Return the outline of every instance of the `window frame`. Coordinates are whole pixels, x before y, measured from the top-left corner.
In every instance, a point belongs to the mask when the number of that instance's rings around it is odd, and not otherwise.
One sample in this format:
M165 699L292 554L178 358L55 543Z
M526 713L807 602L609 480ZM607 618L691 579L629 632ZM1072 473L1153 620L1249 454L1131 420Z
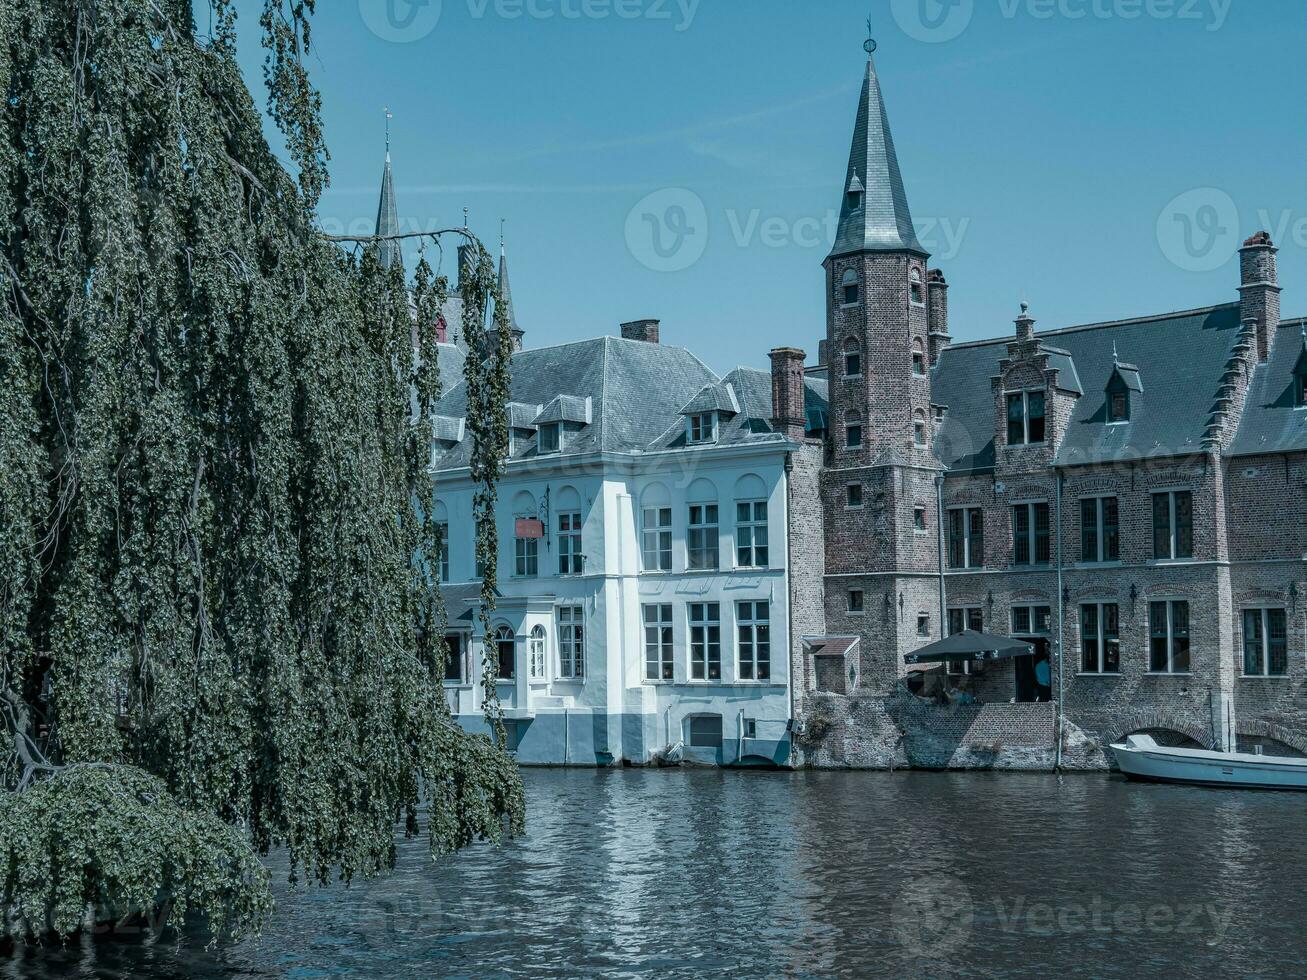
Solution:
M1011 626L1011 634L1014 636L1043 637L1052 635L1052 606L1039 603L1020 603L1011 606L1009 615ZM1039 618L1036 614L1041 611L1045 614L1045 628L1041 630L1036 628ZM1018 626L1018 613L1025 613L1027 628L1023 629Z
M542 455L553 455L561 452L564 445L562 422L541 424L537 431L537 454ZM546 446L546 432L550 432L552 437L550 446Z
M494 638L496 661L496 682L511 682L516 680L516 665L517 637L511 627L506 624L501 624L495 631ZM512 652L506 664L505 658L506 644Z
M979 569L984 567L984 507L956 506L947 508L945 512L948 523L948 530L946 538L946 554L947 567L951 570ZM961 564L953 564L955 540L961 544ZM954 515L958 515L961 519L959 528L955 528ZM975 554L977 544L979 549L979 559L977 562ZM979 514L979 532L974 518ZM959 533L955 539L955 530Z
M1121 672L1121 646L1120 611L1119 602L1085 602L1080 604L1080 674L1095 676L1119 676ZM1088 643L1092 638L1095 669L1088 668L1089 649ZM1093 610L1093 637L1087 636L1088 622L1086 614ZM1115 645L1115 670L1106 669L1111 660L1108 651ZM1108 625L1109 621L1108 610L1113 610L1112 616L1115 620L1115 631L1109 631Z
M437 569L438 582L449 583L451 574L449 540L449 522L436 522L438 546Z
M1160 676L1188 676L1192 674L1193 647L1192 642L1192 615L1189 601L1185 599L1172 599L1161 598L1149 600L1149 651L1148 674ZM1184 610L1183 646L1184 669L1177 669L1180 636L1181 632L1176 625L1176 613L1182 606ZM1157 669L1157 644L1160 639L1166 643L1167 664L1165 669ZM1157 607L1164 607L1164 632L1158 632Z
M741 600L736 604L737 622L737 680L761 683L771 683L771 647L770 600Z
M849 450L862 448L864 443L864 428L861 420L845 422L845 444L844 448Z
M863 492L864 488L862 483L846 483L845 510L860 510L864 508L865 504L865 498ZM853 501L856 496L856 502Z
M558 574L565 577L584 575L583 530L583 521L581 511L566 511L558 513L557 540Z
M559 605L555 611L555 620L558 654L558 678L562 680L583 680L585 676L586 658L584 605Z
M838 289L838 294L841 308L845 309L858 307L862 305L862 298L861 279L856 268L848 267L843 274ZM852 287L854 299L849 299L849 291Z
M515 546L514 578L523 579L539 578L539 538L514 537Z
M714 502L687 503L688 516L686 545L687 555L686 571L718 571L721 565L720 546L720 506ZM712 556L711 564L701 563L710 551ZM696 521L696 511L701 511L702 521ZM713 520L707 520L711 510Z
M1158 562L1175 561L1188 561L1193 559L1195 550L1194 493L1188 489L1152 490L1150 499L1153 542L1153 560ZM1181 555L1180 501L1183 497L1188 499L1188 552ZM1159 554L1159 534L1163 529L1159 524L1158 502L1163 499L1167 501L1166 529L1168 554Z
M736 500L736 568L763 569L770 567L768 501L758 499ZM747 509L748 519L741 521L740 517L742 507Z
M1240 676L1245 678L1276 679L1289 677L1289 612L1284 606L1249 606L1241 608L1241 669ZM1249 672L1249 642L1250 638L1248 626L1250 616L1255 616L1257 621L1259 672ZM1278 615L1281 627L1279 640L1282 669L1272 672L1276 641L1272 629L1272 619Z
M660 505L642 508L641 551L642 570L646 572L669 572L673 570L673 507ZM652 513L656 524L651 525L648 520ZM651 564L649 559L652 553L657 560Z
M642 605L642 624L644 632L645 680L652 682L673 682L675 678L675 646L673 605L669 603L651 603Z
M687 442L691 445L705 445L717 443L718 435L718 420L716 411L694 413L687 418Z
M1053 549L1051 508L1048 501L1014 502L1011 507L1012 541L1012 563L1013 567L1032 568L1043 568L1052 564ZM1029 557L1025 562L1019 559L1019 545L1020 541L1017 514L1024 513L1026 522L1025 545ZM1044 560L1039 560L1041 541L1043 545ZM1040 514L1043 518L1043 531L1040 530Z
M1047 423L1048 400L1046 390L1038 388L1005 391L1007 446L1039 446L1046 445L1048 436ZM1012 414L1013 399L1020 399L1021 409L1021 439L1013 441L1013 424L1018 421ZM1041 406L1038 418L1040 425L1040 436L1037 440L1033 436L1035 418L1030 411L1031 400L1037 397Z
M921 535L928 534L929 530L927 522L927 508L920 506L914 506L913 513L913 522L914 534Z
M689 678L691 682L709 683L722 681L721 619L720 602L697 602L688 604L687 620L689 624L690 648L689 653L690 665Z
M984 611L982 606L949 606L946 610L946 619L945 626L948 637L967 630L984 632ZM946 676L965 676L972 673L970 661L945 661L945 672ZM955 630L955 625L961 626Z
M846 613L853 616L861 616L865 615L865 590L859 589L849 589L846 593Z
M1120 562L1120 500L1115 494L1091 494L1080 497L1081 545L1081 564L1111 564ZM1109 524L1107 520L1107 504L1110 500L1115 508L1115 524ZM1093 507L1093 526L1086 523L1087 507ZM1092 535L1093 549L1088 548ZM1109 549L1109 541L1115 546ZM1091 550L1094 557L1088 556Z
M444 675L444 683L461 686L465 683L464 674L464 652L466 648L464 634L457 632L449 632L444 635L446 646L446 659ZM451 677L451 667L457 672Z
M528 662L528 680L535 683L548 681L548 672L547 668L548 656L547 630L542 624L535 624L527 636Z

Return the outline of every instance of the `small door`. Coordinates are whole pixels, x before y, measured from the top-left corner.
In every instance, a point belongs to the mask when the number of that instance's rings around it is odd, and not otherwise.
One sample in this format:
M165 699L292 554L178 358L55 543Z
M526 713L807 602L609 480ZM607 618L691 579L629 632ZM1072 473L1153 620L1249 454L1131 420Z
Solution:
M1015 698L1018 703L1045 702L1051 701L1051 661L1048 638L1032 638L1028 640L1036 647L1036 654L1019 657L1014 659L1015 677Z

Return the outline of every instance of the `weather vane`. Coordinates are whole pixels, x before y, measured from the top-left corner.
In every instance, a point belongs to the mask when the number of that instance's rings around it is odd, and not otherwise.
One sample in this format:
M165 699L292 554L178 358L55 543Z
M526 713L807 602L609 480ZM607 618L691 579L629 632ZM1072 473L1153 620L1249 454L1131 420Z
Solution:
M504 231L506 219L501 217L500 243L501 245L501 254L503 254L505 247L505 233Z
M864 45L864 49L870 57L877 49L878 45L873 36L873 28L871 15L867 19L867 24L868 38Z
M388 156L390 152L390 121L393 117L393 113L389 110L388 106L383 106L383 111L386 119L385 126L386 152Z

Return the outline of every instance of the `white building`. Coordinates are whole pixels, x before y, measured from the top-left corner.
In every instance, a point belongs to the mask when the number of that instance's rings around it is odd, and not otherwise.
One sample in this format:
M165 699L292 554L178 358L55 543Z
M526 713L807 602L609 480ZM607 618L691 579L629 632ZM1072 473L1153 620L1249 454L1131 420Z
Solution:
M483 730L481 675L483 656L495 665L512 748L521 763L592 765L650 762L656 754L683 742L687 758L717 764L786 764L790 754L789 617L786 458L795 445L772 427L772 383L770 373L740 368L721 379L686 349L659 345L656 320L622 325L622 335L515 353L512 368L512 448L498 494L499 596L489 638L482 634L469 458L465 383L454 378L437 407L434 477L437 518L448 527L447 550L440 569L455 650L446 687L452 711L465 728ZM825 400L818 381L809 383L815 419ZM440 349L459 361L452 344Z

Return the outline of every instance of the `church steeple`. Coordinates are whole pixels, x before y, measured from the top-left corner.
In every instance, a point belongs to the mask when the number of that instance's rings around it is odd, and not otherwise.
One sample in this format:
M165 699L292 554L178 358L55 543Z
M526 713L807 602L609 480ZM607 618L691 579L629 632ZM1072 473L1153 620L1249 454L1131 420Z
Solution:
M905 251L928 255L916 237L874 60L875 41L869 40L865 46L868 56L847 172L843 183L844 193L837 236L831 257L866 251Z
M389 122L393 114L386 108L386 152L375 234L379 236L399 234L399 227L391 161ZM382 267L388 269L402 257L399 243L394 241L382 241L378 247L378 258Z
M520 328L516 320L509 277L502 223L501 220L501 252L498 273L499 292L503 306L503 320L507 323L513 339L513 348L515 352L521 350L523 346L524 331ZM501 318L498 314L493 318L490 334L491 345L497 343L498 322Z

